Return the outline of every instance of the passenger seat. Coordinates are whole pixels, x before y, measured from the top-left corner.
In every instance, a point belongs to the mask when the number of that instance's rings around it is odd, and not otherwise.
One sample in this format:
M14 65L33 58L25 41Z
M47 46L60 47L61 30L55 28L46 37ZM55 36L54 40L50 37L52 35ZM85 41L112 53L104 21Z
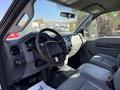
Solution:
M95 65L93 64L86 63L86 64L81 65L78 69L78 73L75 74L62 83L57 89L58 90L112 90L113 88L113 84L114 83L116 84L114 84L115 86L115 90L120 90L119 88L120 88L117 82L119 82L120 78L118 78L118 73L120 73L120 71L118 71L115 75L115 76L111 74L111 72L110 71L103 68ZM115 80L115 82L112 83L112 80L114 80ZM111 77L110 81L109 82L109 77Z
M120 64L119 55L118 58L115 58L111 56L103 54L98 54L94 56L90 59L90 63L91 63L104 68L112 72L116 72L119 67Z

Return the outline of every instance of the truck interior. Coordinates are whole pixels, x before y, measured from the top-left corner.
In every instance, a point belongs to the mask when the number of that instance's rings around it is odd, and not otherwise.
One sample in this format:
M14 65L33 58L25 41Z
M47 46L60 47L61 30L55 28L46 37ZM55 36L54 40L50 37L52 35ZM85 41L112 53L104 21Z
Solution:
M1 90L36 90L30 88L40 82L43 81L49 86L54 89L47 89L50 90L120 90L120 37L119 27L120 25L120 0L8 0L8 2L4 4L0 4L0 6L7 8L3 15L3 8L0 9L2 14L0 14L0 76ZM47 90L40 86L37 90Z

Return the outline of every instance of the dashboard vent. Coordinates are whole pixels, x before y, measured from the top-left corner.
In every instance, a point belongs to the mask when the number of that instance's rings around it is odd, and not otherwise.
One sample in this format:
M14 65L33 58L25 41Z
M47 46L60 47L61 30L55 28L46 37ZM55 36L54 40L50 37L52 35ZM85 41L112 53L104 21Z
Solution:
M10 49L11 54L14 55L18 55L20 53L20 49L19 46L15 45L16 46L12 46Z

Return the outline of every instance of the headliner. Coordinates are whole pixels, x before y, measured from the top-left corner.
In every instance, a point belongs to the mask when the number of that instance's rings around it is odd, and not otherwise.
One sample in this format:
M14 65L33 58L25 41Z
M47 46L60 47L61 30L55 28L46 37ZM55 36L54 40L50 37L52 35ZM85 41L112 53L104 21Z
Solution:
M83 11L94 14L94 15L98 15L103 13L111 11L115 11L120 10L120 0L50 0L61 4L62 4L66 6L78 9L82 11ZM72 1L72 3L69 2Z

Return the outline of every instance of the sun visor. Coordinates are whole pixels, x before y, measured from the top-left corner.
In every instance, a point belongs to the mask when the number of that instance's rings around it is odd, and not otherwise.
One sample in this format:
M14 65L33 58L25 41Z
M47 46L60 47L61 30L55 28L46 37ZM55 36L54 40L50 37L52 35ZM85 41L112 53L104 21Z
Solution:
M58 2L68 6L69 5L71 5L77 2L78 1L80 0L48 0L51 1Z
M98 14L106 11L105 10L102 6L101 6L97 4L92 5L94 4L91 5L83 9L83 11L88 12L92 14Z

